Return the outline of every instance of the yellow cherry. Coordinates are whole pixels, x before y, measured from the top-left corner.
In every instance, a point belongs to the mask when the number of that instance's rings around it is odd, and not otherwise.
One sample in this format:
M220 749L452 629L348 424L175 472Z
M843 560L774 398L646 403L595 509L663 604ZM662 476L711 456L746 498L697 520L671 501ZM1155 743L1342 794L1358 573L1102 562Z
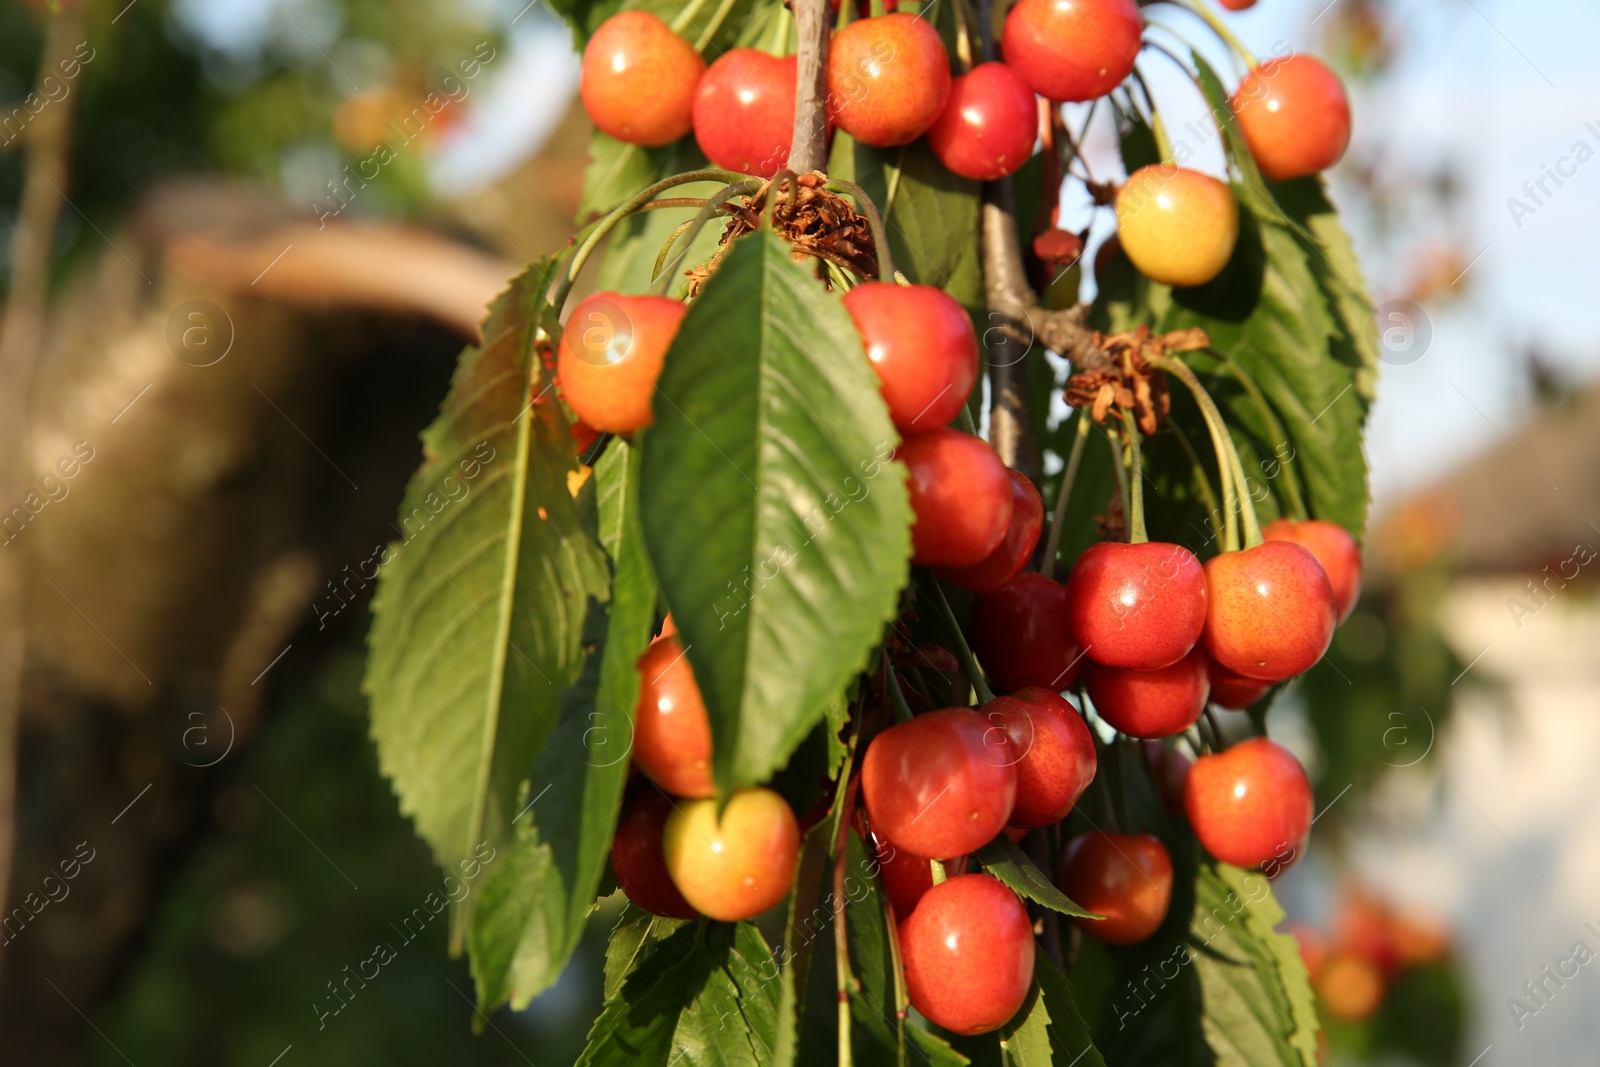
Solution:
M1233 253L1239 230L1238 204L1230 186L1210 176L1170 164L1145 166L1133 174L1117 193L1118 235L1122 249L1136 268L1155 281L1178 287L1197 286L1211 281L1225 268Z

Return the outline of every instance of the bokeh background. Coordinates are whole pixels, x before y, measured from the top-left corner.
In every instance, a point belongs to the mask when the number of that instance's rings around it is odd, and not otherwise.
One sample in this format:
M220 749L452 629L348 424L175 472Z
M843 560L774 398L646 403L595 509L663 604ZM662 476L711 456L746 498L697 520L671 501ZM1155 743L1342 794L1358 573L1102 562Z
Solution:
M447 959L443 916L354 995L330 992L440 884L376 769L358 684L371 588L362 565L386 539L417 445L483 305L518 264L565 239L578 204L588 135L569 36L543 0L85 0L48 19L43 4L8 1L0 11L0 279L0 597L21 662L0 655L0 778L15 768L17 803L0 821L16 842L0 949L0 1059L29 1064L571 1063L599 1003L606 905L565 978L524 1012L475 1017L466 965ZM1323 992L1331 1064L1592 1065L1600 1035L1600 785L1591 764L1600 747L1600 303L1593 294L1600 211L1600 7L1568 0L1263 0L1229 22L1258 55L1286 46L1327 56L1350 80L1357 125L1352 151L1330 177L1371 281L1384 360L1368 445L1374 499L1366 597L1325 663L1278 702L1270 726L1313 770L1320 812L1309 856L1278 883ZM1142 61L1173 131L1205 129L1199 97L1162 57ZM1119 174L1110 127L1092 124L1084 151L1097 177ZM1154 4L1168 42L1204 36L1192 15ZM1103 239L1108 223L1069 195L1065 221ZM1201 167L1220 168L1214 142L1197 144Z

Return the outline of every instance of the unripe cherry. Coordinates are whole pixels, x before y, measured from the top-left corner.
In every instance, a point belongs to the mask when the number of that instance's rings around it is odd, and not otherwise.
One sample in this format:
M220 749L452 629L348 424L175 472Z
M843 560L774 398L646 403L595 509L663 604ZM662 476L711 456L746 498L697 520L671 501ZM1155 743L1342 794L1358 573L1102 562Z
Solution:
M1207 589L1205 574L1194 554L1180 545L1158 542L1132 544L1102 542L1089 546L1074 563L1066 588L1069 627L1087 657L1105 665L1151 671L1173 664L1186 655L1199 638L1206 621Z
M1222 666L1243 675L1265 681L1280 681L1302 673L1319 661L1330 644L1336 621L1332 590L1322 566L1300 545L1284 541L1268 541L1244 551L1223 553L1206 562L1205 572L1209 596L1204 642L1207 651Z
M689 904L710 918L728 922L754 917L782 900L791 887L799 849L799 829L793 813L782 796L766 788L736 790L729 798L719 822L714 799L681 801L668 818L663 840L665 862L673 881Z
M980 562L1002 542L1013 510L1012 488L1007 469L991 446L975 436L942 427L905 438L894 456L908 467L908 489L915 520L912 528L913 562L923 566L964 566Z
M1286 180L1320 172L1339 162L1349 144L1351 129L1350 105L1342 82L1334 72L1312 56L1296 54L1267 60L1245 75L1230 99L1241 132L1263 175L1273 180Z
M1011 695L998 697L979 709L992 725L1003 731L1012 749L1017 779L1016 797L1007 832L1013 827L1024 829L1052 825L1064 819L1095 776L1097 763L1094 739L1073 705L1051 689L1025 688Z
M572 312L563 331L557 357L557 382L562 396L580 419L598 431L627 434L649 425L652 420L652 400L665 355L687 310L682 302L658 296L629 296L603 291L584 299Z
M715 792L710 763L712 751L709 719L684 649L676 635L657 638L639 658L640 692L635 718L633 760L640 770L660 787L673 795L698 798L711 797Z
M1088 101L1108 94L1130 74L1141 47L1141 20L1136 0L1021 0L1008 12L1001 37L1004 60L1035 92L1057 102Z
M1148 834L1131 835L1091 832L1070 839L1061 857L1057 883L1070 900L1103 919L1072 919L1084 932L1104 942L1119 945L1134 944L1148 939L1164 922L1170 906L1174 875L1170 856L1160 840Z
M972 874L950 878L929 890L913 913L899 924L899 941L910 1003L931 1021L956 1033L970 1035L993 1031L1009 1021L1027 997L1032 984L1035 948L1031 921L1017 895L989 874Z
M1209 690L1208 656L1197 646L1176 663L1164 668L1147 671L1110 667L1091 661L1085 668L1085 687L1097 713L1116 730L1135 738L1157 739L1183 732L1193 725L1205 709Z
M897 429L906 434L943 427L956 418L976 383L979 367L977 336L965 310L956 300L934 286L898 284L868 281L853 287L842 300L862 336L866 356L878 379L881 393Z
M975 591L991 591L999 589L1018 575L1030 559L1042 531L1043 503L1039 492L1024 474L1009 468L1007 473L1011 480L1013 506L1011 518L1000 544L982 560L967 567L938 569L936 573L943 579L959 587Z
M944 708L887 728L868 745L861 772L861 790L874 834L913 856L930 859L964 855L989 842L1009 821L1016 797L1017 779L1009 743L971 708Z
M945 167L958 175L977 180L993 180L1015 173L1031 156L1038 132L1039 116L1035 95L1025 82L1003 63L987 61L953 80L945 106L927 134L929 144Z
M786 164L791 145L796 102L797 59L793 56L777 56L747 48L731 48L712 63L698 84L693 109L695 139L708 159L718 167L767 178L772 176Z
M1347 619L1359 598L1362 575L1362 561L1360 549L1354 538L1344 526L1324 520L1309 520L1297 522L1282 517L1263 527L1263 537L1269 541L1289 541L1300 545L1312 554L1323 568L1333 591L1337 620L1340 624Z
M866 145L882 147L910 143L927 130L938 117L950 92L951 78L948 54L939 35L928 20L908 14L897 13L853 21L833 35L829 44L828 77L828 107L838 127Z
M1218 860L1248 869L1299 851L1309 831L1313 813L1312 791L1304 770L1292 754L1267 738L1254 738L1235 745L1225 751L1199 757L1190 769L1185 789L1185 806L1188 819L1202 845Z
M1119 243L1124 253L1138 270L1155 281L1178 287L1198 286L1213 280L1226 267L1233 254L1239 231L1238 203L1231 188L1220 180L1199 172L1165 163L1142 167L1117 191L1116 204Z
M1011 692L1029 687L1040 687L1057 692L1071 687L1078 677L1084 657L1069 626L1066 588L1044 575L1025 570L997 590L981 593L975 598L972 622L974 652L993 686L1001 692Z
M674 32L657 15L639 10L625 10L605 20L591 38L583 52L580 93L586 113L601 131L621 141L647 146L661 146L677 140L690 132L695 89L706 68L705 61L688 41Z
M671 800L653 786L646 784L635 792L617 826L611 849L611 862L619 887L632 903L650 913L670 918L689 919L698 918L699 914L682 896L668 874L663 851L663 831L673 808Z

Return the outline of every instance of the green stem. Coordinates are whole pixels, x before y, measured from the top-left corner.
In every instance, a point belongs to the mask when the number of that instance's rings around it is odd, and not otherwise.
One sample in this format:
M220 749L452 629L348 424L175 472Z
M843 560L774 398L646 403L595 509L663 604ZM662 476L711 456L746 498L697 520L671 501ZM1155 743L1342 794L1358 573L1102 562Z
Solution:
M969 678L981 704L986 704L995 698L994 693L990 690L962 631L939 580L930 572L925 572L925 586L931 589L936 604L952 632L956 647L955 652L962 668Z
M1234 490L1243 524L1243 547L1250 548L1262 543L1261 529L1252 504L1248 496L1247 484L1237 452L1220 412L1213 400L1187 365L1171 357L1159 356L1148 358L1151 364L1176 376L1188 387L1202 410L1212 431L1214 444L1219 450L1219 464L1225 475L1234 481ZM1231 531L1233 510L1229 507L1230 546L1234 540ZM1224 489L1225 502L1228 494Z
M695 44L696 51L704 52L723 24L738 0L722 0L711 19L698 38Z
M1222 357L1222 364L1242 386L1251 399L1267 426L1269 431L1278 443L1273 446L1275 457L1277 448L1289 442L1284 428L1251 376L1228 357ZM1284 487L1292 515L1295 519L1303 521L1309 517L1297 475L1291 464L1277 457L1284 476Z
M1213 518L1215 525L1211 532L1214 538L1222 537L1221 518L1222 512L1206 471L1197 451L1187 435L1177 423L1169 421L1168 426L1173 432L1191 463L1192 471L1206 506L1208 515Z
M1143 504L1142 469L1140 451L1140 432L1130 411L1124 410L1122 414L1123 429L1125 437L1126 455L1131 493L1129 500L1129 525L1130 543L1137 544L1148 541Z
M679 11L669 24L669 28L673 33L682 35L696 17L705 6L708 0L691 0L688 4Z
M1215 750L1219 752L1224 751L1227 747L1225 736L1216 718L1213 709L1208 706L1203 713L1203 717L1207 723L1213 735L1213 743Z
M947 876L946 870L942 861L938 860L930 860L932 876L932 884L937 885L942 883L946 880Z
M682 250L653 280L652 287L657 295L664 295L704 225L719 212L723 204L734 196L742 194L751 194L760 190L762 183L753 178L728 185L709 198L684 231L673 238L674 244L687 234Z
M857 184L841 179L831 179L824 184L824 189L833 192L847 194L856 202L858 209L867 215L872 232L879 265L879 280L886 283L893 283L896 275L884 220L878 209L866 192Z
M1131 492L1127 477L1125 464L1122 454L1123 450L1115 442L1110 440L1108 435L1109 452L1113 469L1114 483L1118 494L1117 499L1125 520L1127 520L1131 509L1130 497Z
M897 722L904 722L909 721L914 717L900 686L897 670L891 665L887 671L887 687L889 701Z
M1197 0L1167 0L1176 6L1184 8L1200 17L1251 70L1258 66L1255 57L1223 21L1204 3Z
M1078 409L1078 423L1073 444L1067 459L1054 507L1050 529L1040 567L1042 573L1053 578L1069 500L1091 428L1087 412Z

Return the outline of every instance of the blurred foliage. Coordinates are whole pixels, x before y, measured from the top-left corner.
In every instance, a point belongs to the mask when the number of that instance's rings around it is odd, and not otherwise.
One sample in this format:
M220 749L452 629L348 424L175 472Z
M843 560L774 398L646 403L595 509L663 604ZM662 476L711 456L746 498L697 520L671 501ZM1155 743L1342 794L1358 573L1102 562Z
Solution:
M562 981L524 1013L474 1017L471 980L465 961L447 958L447 911L420 927L405 920L446 885L378 772L358 689L363 651L354 644L328 654L306 683L285 694L262 736L216 769L232 773L217 793L201 842L176 871L118 997L105 1008L98 1022L110 1041L135 1063L261 1067L293 1044L292 1064L415 1063L536 1064L543 1067L573 1062L581 1048L585 1023L600 1011L604 943L615 909L605 903ZM365 986L353 976L383 942L396 954ZM352 990L341 1013L318 1019L335 1005L327 982ZM97 1063L123 1064L118 1051L101 1044Z

